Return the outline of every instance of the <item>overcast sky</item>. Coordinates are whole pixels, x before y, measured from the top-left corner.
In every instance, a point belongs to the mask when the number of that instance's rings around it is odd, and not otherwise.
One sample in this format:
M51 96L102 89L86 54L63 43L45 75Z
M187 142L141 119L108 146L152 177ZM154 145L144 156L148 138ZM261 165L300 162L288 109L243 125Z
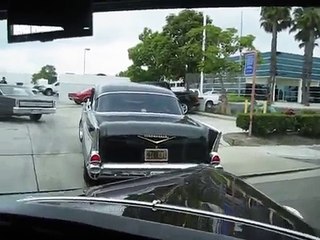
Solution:
M128 58L127 49L138 43L138 36L142 31L144 27L148 27L154 30L160 30L165 23L165 17L171 13L178 13L181 9L177 10L159 10L137 11L98 13L93 15L94 33L92 37L74 38L42 43L36 42L8 44L6 36L6 21L0 21L0 72L14 72L33 73L39 70L43 65L50 64L56 66L58 73L64 73L68 72L79 73L83 73L84 48L92 49L86 54L86 73L104 73L110 75L114 75L120 71L125 69L131 64ZM260 28L259 18L260 8L218 8L216 9L198 9L196 10L203 11L213 19L213 24L223 28L232 27L240 29L241 11L243 11L243 35L248 34L252 34L256 36L255 46L261 51L269 51L271 43L271 35L266 33ZM298 44L288 32L279 33L278 44L278 51L303 54L303 50L298 48ZM320 51L317 47L314 52L314 56L320 57Z

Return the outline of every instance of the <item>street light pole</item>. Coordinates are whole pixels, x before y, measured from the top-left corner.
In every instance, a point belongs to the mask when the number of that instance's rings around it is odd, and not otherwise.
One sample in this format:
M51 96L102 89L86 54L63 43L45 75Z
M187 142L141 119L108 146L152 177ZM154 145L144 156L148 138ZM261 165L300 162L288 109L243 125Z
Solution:
M91 48L85 48L84 51L84 59L83 72L83 76L85 74L86 64L86 52L91 50L89 49Z
M207 15L203 13L203 31L202 48L202 55L203 53L202 61L204 67L205 58L205 54L206 38L206 21ZM200 84L199 89L201 94L203 93L203 89L204 75L203 69L202 68L200 75Z
M239 57L240 71L240 75L238 81L238 96L240 96L241 90L240 92L241 86L241 81L243 76L242 65L242 47L240 44L239 51ZM243 11L241 11L241 15L240 28L240 38L242 37L243 25Z
M251 54L254 54L253 68L252 73L253 71L252 80L251 98L250 110L249 119L249 137L251 137L252 136L253 120L254 105L255 99L255 92L256 80L256 76L257 58L257 52L255 51L251 51ZM248 54L249 53L250 55L250 52L246 53Z

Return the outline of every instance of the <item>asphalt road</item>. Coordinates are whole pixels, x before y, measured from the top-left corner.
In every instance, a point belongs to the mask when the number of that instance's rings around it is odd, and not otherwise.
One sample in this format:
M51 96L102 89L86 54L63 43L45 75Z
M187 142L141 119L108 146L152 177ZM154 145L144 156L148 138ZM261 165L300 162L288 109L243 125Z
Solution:
M287 205L296 209L301 213L304 218L304 220L312 226L320 230L320 193L319 189L320 179L320 170L312 170L312 171L296 173L276 175L264 177L259 177L247 179L246 181L254 185L258 189L277 202L283 205Z
M69 192L69 194L79 194L84 185L82 175L83 160L78 139L78 122L80 117L81 107L71 103L58 106L58 112L54 115L44 116L38 123L32 122L27 117L0 119L0 195L15 194L27 193L29 195L48 192L58 194L65 191L76 190L75 192ZM320 229L318 221L320 217L320 193L318 186L320 182L320 171L309 171L287 175L275 175L271 177L263 177L246 179L270 197L282 204L291 206L299 210L308 222ZM293 149L289 148L262 147L258 148L234 148L221 143L221 153L224 158L226 169L235 173L241 172L245 173L249 171L255 172L259 168L267 167L277 170L281 165L283 169L292 166L319 166L319 159L316 154L320 152L319 146L295 148L296 152L307 151L309 162L305 161L305 154L292 159ZM237 131L233 121L208 118L196 115L191 115L196 119L215 126L225 132ZM257 163L246 163L250 158ZM265 159L256 157L265 154Z
M0 125L0 159L1 163L0 174L0 193L52 191L78 188L83 186L82 173L82 157L80 145L77 136L77 127L80 116L80 107L71 105L66 108L60 107L56 114L44 116L39 122L31 122L28 117L23 117L6 119L2 119Z

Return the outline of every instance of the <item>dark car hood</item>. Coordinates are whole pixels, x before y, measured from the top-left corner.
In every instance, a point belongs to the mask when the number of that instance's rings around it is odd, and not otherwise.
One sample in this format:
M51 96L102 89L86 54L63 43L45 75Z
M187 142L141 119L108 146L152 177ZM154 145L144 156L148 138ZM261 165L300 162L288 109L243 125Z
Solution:
M254 188L232 174L206 166L201 166L194 168L155 176L145 177L137 179L107 184L92 188L87 191L85 195L89 196L100 197L125 199L151 202L154 200L160 200L164 203L173 205L193 208L215 212L234 216L295 230L313 235L317 235L316 231L302 220L288 211ZM142 217L143 212L134 212L134 217Z
M96 118L102 135L137 135L135 134L144 135L159 135L182 136L194 138L199 138L208 135L208 129L204 126L199 124L199 123L188 117L183 115L155 114L147 114L143 113L131 114L126 113L108 114L96 113Z

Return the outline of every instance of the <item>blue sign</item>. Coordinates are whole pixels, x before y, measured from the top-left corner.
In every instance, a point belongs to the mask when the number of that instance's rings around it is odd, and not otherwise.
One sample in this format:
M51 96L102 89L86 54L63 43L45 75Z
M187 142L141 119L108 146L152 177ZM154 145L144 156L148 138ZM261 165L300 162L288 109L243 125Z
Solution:
M255 54L253 53L247 53L249 54L245 54L245 60L244 75L247 76L252 76L254 74L255 68Z

